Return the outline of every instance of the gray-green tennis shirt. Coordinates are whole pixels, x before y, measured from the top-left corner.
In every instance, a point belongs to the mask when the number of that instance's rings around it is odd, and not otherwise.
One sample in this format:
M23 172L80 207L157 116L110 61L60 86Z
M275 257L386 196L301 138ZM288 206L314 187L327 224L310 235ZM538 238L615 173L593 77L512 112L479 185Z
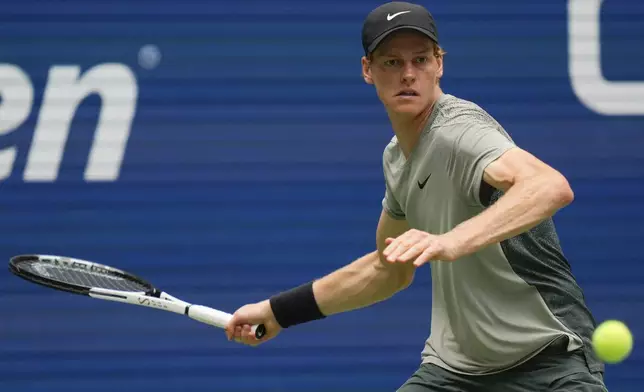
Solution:
M552 220L548 219L527 232L452 262L431 262L432 296L431 331L422 354L422 362L435 364L452 371L468 374L487 374L501 371L525 362L558 337L569 336L568 350L582 349L591 370L599 370L603 368L592 352L590 341L595 322L585 303L583 295L562 252ZM481 212L501 196L501 192L482 185L484 167L516 145L497 121L475 104L444 93L435 105L417 146L407 160L394 137L384 150L383 159L386 188L383 206L392 217L407 220L411 227L434 234L442 234Z

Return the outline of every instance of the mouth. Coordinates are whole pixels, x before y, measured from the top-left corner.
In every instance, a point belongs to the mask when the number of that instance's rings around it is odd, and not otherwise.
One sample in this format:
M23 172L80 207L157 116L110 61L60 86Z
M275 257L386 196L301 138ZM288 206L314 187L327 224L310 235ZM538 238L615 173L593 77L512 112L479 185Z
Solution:
M403 89L405 90L401 90L396 96L403 97L410 97L419 96L419 94L416 90L410 89Z

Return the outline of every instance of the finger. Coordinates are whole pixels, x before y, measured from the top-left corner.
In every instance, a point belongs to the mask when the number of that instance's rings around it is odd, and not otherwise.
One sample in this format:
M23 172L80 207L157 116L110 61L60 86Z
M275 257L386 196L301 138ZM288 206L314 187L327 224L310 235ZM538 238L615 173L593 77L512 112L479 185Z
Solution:
M386 256L387 261L391 262L395 262L396 261L396 257L401 253L406 250L405 244L401 241L397 240L389 246L389 250Z
M396 238L390 237L389 237L385 239L385 244L388 245L392 243L395 239Z
M254 332L253 332L252 328L249 327L248 333L246 339L247 337L247 340L251 346L256 346L262 343L262 339L258 339Z
M409 240L408 239L411 234L410 232L406 232L401 235L395 238L390 238L389 244L388 245L383 251L383 255L388 256L402 243Z
M235 325L237 324L236 315L233 315L233 316L226 325L225 328L225 333L228 340L230 340L233 338L234 334Z
M243 326L242 331L242 337L246 338L250 335L251 331L251 326L247 324Z
M254 334L252 330L250 325L244 325L242 329L241 342L242 343L246 345L253 346L257 345L259 343Z
M417 242L412 236L407 236L404 238L400 238L396 240L394 244L396 244L395 248L389 253L388 259L393 262L397 260L398 257L409 249L413 245Z
M417 238L417 242L413 244L402 254L397 258L397 261L402 262L408 262L414 259L419 257L427 248L432 248L433 237L429 236L421 236Z
M225 333L228 340L231 341L234 336L234 328L235 330L234 322L231 320L227 325L225 329Z
M238 341L243 344L248 344L248 341L247 336L244 330L246 328L243 326L239 329L241 329Z
M389 261L392 262L396 262L402 254L408 251L413 245L408 242L401 242L391 253L388 257Z
M257 338L251 327L249 326L247 334L247 338L252 342L256 342L260 339L257 339Z
M393 249L395 249L399 242L397 239L391 238L393 239L388 239L386 240L390 240L386 247L383 251L383 255L386 257L390 255Z
M420 256L426 248L426 245L420 243L416 243L410 247L405 251L397 257L396 261L401 262L407 262L411 260Z
M239 325L235 327L234 337L235 341L240 342L242 338L242 326L239 326Z
M416 268L424 264L433 260L437 255L437 249L430 245L414 260L413 264Z
M225 330L225 334L228 341L230 341L232 339L232 335L233 335L232 331L228 325Z

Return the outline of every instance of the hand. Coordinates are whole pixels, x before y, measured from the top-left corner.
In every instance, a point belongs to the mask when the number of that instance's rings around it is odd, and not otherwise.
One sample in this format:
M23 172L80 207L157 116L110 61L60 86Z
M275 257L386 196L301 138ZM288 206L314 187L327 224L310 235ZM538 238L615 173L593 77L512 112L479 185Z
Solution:
M234 313L232 318L228 323L225 328L226 335L229 340L235 340L236 342L252 346L256 346L269 340L278 335L282 328L277 322L272 311L269 301L266 300L258 303L246 305L240 308ZM257 339L251 330L251 326L256 324L263 324L266 328L266 334L261 340Z
M406 263L413 260L414 266L418 267L426 263L434 260L449 261L453 261L460 257L458 244L454 241L444 235L433 235L429 233L415 229L411 229L396 238L387 238L384 243L388 246L384 249L383 254L388 262L395 263L397 262Z

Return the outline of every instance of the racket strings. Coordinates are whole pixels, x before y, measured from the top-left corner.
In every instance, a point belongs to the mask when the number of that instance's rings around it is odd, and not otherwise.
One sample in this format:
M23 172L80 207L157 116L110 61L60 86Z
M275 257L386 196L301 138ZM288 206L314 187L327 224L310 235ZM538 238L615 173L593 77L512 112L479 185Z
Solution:
M120 276L78 269L71 268L67 266L58 266L47 263L37 262L31 262L22 266L31 272L44 277L48 279L71 285L82 286L90 288L99 288L124 291L148 291L148 287L139 283Z

